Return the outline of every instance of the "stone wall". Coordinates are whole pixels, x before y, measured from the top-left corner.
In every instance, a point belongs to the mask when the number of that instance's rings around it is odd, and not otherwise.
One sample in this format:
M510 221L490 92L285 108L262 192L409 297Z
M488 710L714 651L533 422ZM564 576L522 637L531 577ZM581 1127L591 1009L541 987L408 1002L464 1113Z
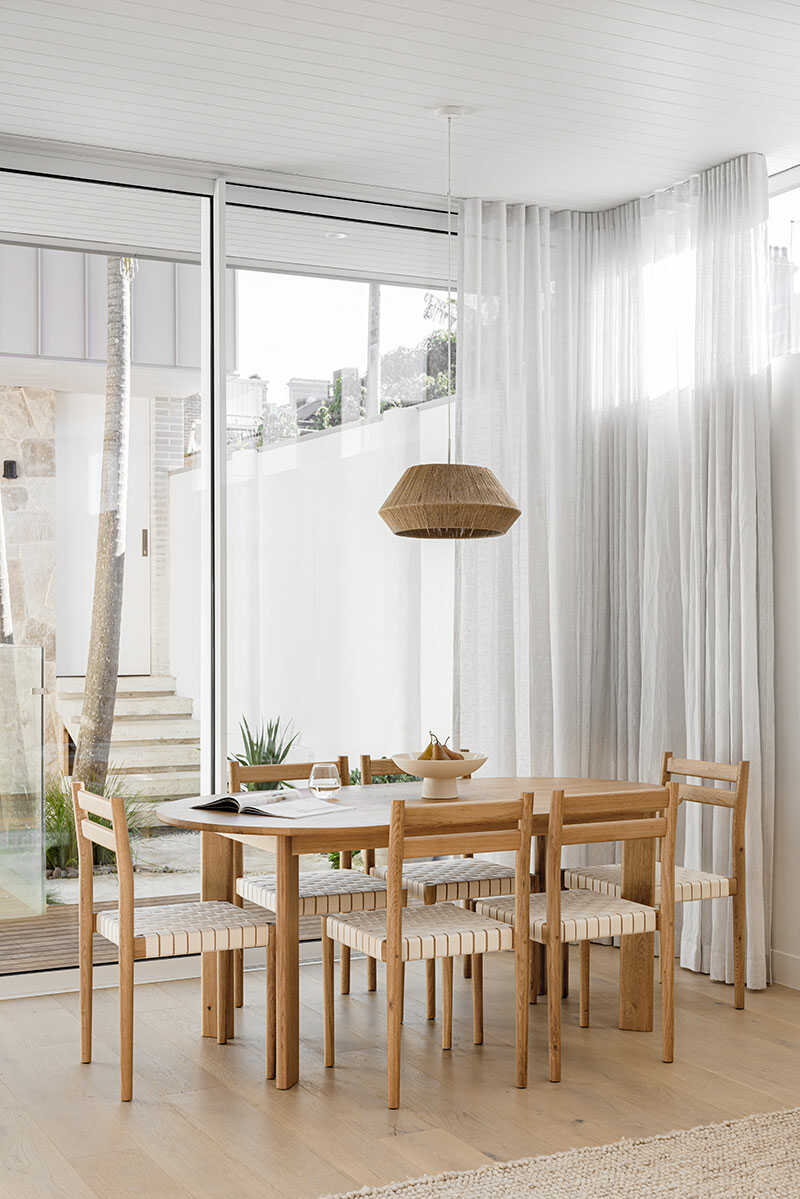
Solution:
M4 514L14 640L15 644L43 646L45 655L46 719L46 765L48 770L54 768L57 758L56 726L54 717L56 600L55 565L55 391L48 389L0 386L0 462L9 459L16 460L18 477L14 480L0 478L0 498Z

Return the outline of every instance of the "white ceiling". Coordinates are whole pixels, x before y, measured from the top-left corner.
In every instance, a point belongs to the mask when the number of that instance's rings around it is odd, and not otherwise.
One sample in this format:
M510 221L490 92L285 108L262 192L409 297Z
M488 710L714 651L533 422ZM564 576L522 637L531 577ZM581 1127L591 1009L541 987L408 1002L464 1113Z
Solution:
M0 132L272 170L335 180L430 192L444 190L444 126L429 110L446 103L477 108L457 128L456 193L523 199L558 205L599 207L642 194L742 151L764 151L772 172L800 162L800 5L793 0L486 0L337 0L64 0L0 0Z

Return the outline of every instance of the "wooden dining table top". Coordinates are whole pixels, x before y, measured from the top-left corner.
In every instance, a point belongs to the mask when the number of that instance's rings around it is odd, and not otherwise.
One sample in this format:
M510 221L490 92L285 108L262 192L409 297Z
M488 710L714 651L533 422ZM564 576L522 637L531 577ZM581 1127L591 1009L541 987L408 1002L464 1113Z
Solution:
M548 816L552 791L563 790L568 795L602 794L656 788L658 784L589 778L527 776L501 778L475 777L459 781L458 801L422 800L422 780L343 787L324 815L299 820L197 809L194 805L215 797L188 797L163 803L157 807L158 818L167 825L209 833L247 837L290 838L307 853L337 848L351 839L353 844L365 848L385 846L388 842L391 803L397 799L432 807L445 806L450 803L517 799L525 792L534 792L534 822L540 832ZM281 794L291 800L291 792L250 792L252 802L275 803Z

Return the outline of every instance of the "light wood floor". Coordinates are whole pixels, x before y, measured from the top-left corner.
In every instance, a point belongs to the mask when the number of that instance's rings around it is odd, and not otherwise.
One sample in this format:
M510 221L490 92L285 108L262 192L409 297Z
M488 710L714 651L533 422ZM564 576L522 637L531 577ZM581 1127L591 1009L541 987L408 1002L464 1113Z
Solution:
M670 1067L659 1062L659 1034L622 1033L615 1028L617 951L597 947L593 953L593 1028L577 1028L577 995L565 1004L565 1080L557 1086L546 1082L545 1006L532 1007L531 1086L520 1092L513 1085L513 958L490 954L486 967L486 1045L472 1047L469 986L457 975L453 1052L441 1054L438 1025L424 1019L424 971L408 966L402 1108L391 1114L384 1107L384 995L363 990L364 962L353 962L353 995L337 999L337 1068L325 1071L321 1063L322 1007L320 967L312 964L302 969L302 1084L280 1094L263 1079L263 973L249 971L237 1039L225 1047L198 1037L198 982L166 982L136 988L135 1102L118 1103L116 991L95 993L95 1063L80 1066L77 995L6 1001L0 1004L0 1196L4 1199L83 1199L145 1195L148 1199L301 1199L423 1174L652 1133L800 1104L800 993L780 988L748 996L746 1012L732 1010L730 989L679 970L676 1060Z

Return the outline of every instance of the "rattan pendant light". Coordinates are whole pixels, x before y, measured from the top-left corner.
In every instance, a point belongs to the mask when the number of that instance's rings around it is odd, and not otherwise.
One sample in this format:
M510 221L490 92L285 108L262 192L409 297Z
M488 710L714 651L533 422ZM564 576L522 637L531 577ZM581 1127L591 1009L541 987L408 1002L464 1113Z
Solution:
M522 512L489 468L452 462L452 403L448 399L448 454L446 463L431 463L412 466L406 470L379 510L380 515L393 533L399 536L429 539L466 539L499 536L507 532ZM464 109L449 107L438 111L447 118L448 170L447 203L448 228L447 365L448 391L452 385L452 306L454 271L452 216L453 144L453 119L463 114Z

